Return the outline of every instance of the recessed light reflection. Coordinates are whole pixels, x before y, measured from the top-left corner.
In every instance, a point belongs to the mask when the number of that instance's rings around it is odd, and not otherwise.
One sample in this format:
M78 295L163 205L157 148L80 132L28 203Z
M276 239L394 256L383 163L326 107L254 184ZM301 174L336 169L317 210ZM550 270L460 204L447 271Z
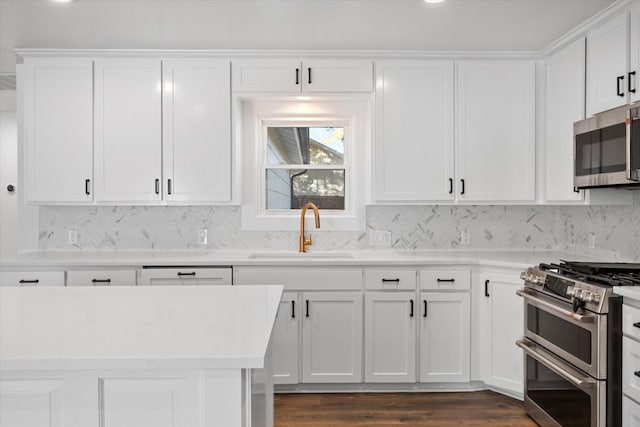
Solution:
M311 99L311 97L309 96L298 96L297 99L301 101L307 101Z

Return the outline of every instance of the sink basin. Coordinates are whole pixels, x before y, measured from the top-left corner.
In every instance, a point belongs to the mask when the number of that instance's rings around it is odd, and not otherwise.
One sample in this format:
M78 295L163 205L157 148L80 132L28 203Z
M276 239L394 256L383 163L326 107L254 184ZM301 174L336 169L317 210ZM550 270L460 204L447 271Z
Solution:
M349 259L353 258L353 254L348 252L323 251L315 252L307 252L303 253L290 251L272 251L268 252L258 252L252 253L247 257L250 259Z

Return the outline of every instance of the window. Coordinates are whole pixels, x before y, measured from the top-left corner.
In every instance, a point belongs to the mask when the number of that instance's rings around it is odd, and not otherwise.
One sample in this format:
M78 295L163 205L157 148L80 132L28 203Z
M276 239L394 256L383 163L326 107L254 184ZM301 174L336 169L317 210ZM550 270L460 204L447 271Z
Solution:
M291 127L279 126L266 128L265 184L266 190L266 209L300 209L308 202L312 202L320 209L345 211L345 126L317 126L311 127Z
M340 230L364 230L365 218L365 176L370 173L365 167L364 157L370 144L370 99L299 101L287 99L267 100L245 99L240 104L242 121L237 132L241 137L243 191L242 196L242 229L247 230L295 230L299 228L300 209L309 201L319 207L321 218L321 231Z

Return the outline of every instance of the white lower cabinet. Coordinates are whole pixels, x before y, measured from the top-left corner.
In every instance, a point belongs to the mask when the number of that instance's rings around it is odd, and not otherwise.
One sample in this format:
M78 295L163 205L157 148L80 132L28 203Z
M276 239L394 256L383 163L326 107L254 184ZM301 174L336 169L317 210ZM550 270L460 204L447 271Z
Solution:
M622 328L623 329L622 354L622 386L623 396L622 419L623 427L640 427L640 378L637 376L640 371L640 329L636 326L640 320L640 301L624 296Z
M421 311L420 316L420 382L468 382L470 378L470 297L469 293L438 292L422 292L420 296Z
M483 381L490 387L520 396L523 394L523 354L521 349L514 343L524 335L523 304L521 297L517 296L516 291L522 287L522 282L519 278L519 270L512 273L500 272L489 272L481 275L481 283L476 284L475 291L482 292L480 307L482 311L482 336L481 340L483 356Z
M357 383L362 382L362 292L303 292L303 296L302 356L302 382L309 383Z
M0 286L64 286L65 280L64 271L15 271L11 272L3 271L0 274Z
M156 267L142 268L141 275L140 285L232 285L232 269L224 267L213 268L191 267L171 267L170 268Z
M136 270L73 270L67 271L67 277L66 286L121 286L136 285Z
M416 354L417 302L415 298L415 292L366 292L365 297L365 382L371 383L382 382L392 382L396 383L416 381Z
M279 306L272 334L271 349L273 384L297 384L299 380L299 333L300 317L302 312L299 305L299 297L297 292L284 292Z
M640 404L639 404L626 396L623 396L622 405L622 427L640 427Z

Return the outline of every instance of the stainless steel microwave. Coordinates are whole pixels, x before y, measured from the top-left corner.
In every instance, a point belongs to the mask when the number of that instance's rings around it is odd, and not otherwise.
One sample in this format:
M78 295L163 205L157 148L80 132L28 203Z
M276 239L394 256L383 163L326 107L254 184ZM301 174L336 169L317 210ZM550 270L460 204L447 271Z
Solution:
M585 188L619 186L640 186L640 105L621 107L598 114L585 120L579 121L574 124L574 187L579 188Z

